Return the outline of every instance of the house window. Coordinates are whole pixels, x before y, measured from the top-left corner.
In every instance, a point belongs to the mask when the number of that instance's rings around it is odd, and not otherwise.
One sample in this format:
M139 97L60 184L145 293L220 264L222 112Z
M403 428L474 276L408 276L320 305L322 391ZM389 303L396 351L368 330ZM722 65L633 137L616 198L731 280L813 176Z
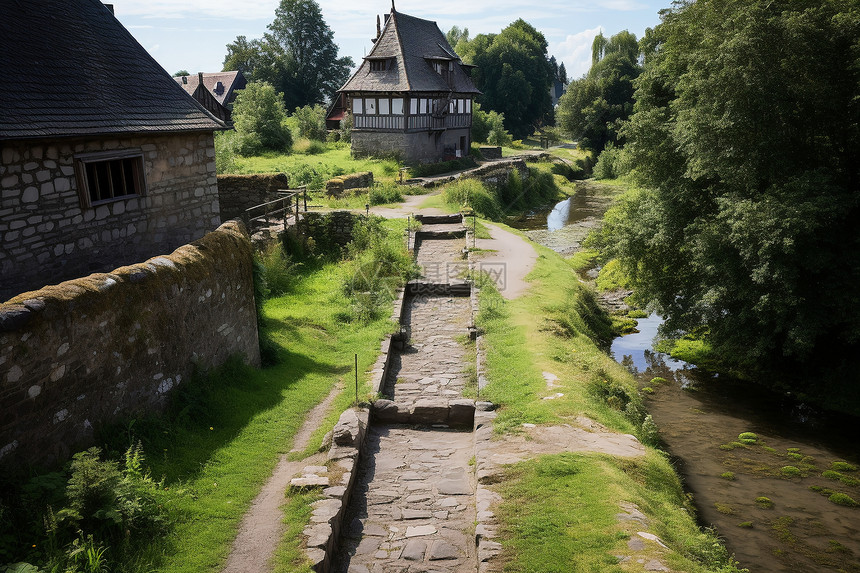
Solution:
M404 115L404 102L402 98L393 98L391 101L391 113L394 115Z
M418 106L419 100L415 98L410 98L410 114L413 115L417 115L418 113Z
M359 114L357 115L363 114L363 100L360 98L357 98L353 99L353 114Z
M379 98L379 115L389 115L390 111L390 100L386 98Z
M366 106L365 114L376 114L377 112L376 104L376 100L372 98L367 98L365 101L365 108Z
M388 60L370 60L370 71L385 71L387 68Z
M467 99L465 100L466 106L465 105L466 113L472 113L472 100L470 99Z
M419 113L422 114L426 114L430 113L429 110L428 99L423 98L421 99L420 100L420 109Z
M78 193L82 208L87 208L100 204L136 196L145 195L145 184L142 152L138 150L128 150L124 151L84 154L75 157L75 167L78 186Z

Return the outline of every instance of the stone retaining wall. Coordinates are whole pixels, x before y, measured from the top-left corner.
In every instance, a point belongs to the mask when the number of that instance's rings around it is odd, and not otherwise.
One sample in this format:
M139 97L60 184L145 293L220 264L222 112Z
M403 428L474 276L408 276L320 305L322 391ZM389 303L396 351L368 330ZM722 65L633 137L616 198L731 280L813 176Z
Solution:
M260 364L252 272L252 250L247 234L241 223L231 221L191 244L145 262L24 293L0 306L0 435L0 463L51 465L65 459L77 448L91 442L98 427L141 412L159 411L173 388L188 381L195 370L216 367L235 354L251 365Z
M374 181L373 173L369 171L365 172L357 173L336 177L326 182L326 190L327 194L337 196L341 195L344 191L359 188L368 188L372 186Z
M240 217L246 209L256 206L276 198L275 194L280 189L289 189L289 177L284 173L270 173L268 174L236 175L221 175L217 176L221 219L226 220Z
M299 232L305 237L313 238L318 250L324 251L333 246L343 247L353 239L352 230L359 215L346 211L335 211L328 213L307 212L303 214L299 224Z

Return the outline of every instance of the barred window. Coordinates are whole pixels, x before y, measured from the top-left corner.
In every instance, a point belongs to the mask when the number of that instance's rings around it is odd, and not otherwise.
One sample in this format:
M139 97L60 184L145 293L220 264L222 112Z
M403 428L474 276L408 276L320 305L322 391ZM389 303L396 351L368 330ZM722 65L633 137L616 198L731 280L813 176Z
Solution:
M145 195L145 184L142 152L138 150L117 151L82 154L75 157L75 166L79 198L82 208L87 208L100 204L137 196Z

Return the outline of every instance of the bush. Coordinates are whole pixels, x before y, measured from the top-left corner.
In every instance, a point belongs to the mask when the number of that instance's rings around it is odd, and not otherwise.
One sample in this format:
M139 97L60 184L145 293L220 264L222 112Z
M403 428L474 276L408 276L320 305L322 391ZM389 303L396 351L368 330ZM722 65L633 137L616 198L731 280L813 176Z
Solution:
M343 287L344 293L353 299L354 318L363 321L376 319L382 305L394 299L397 289L407 280L417 275L417 268L400 235L388 232L383 226L381 217L361 217L353 227L353 239L346 247L348 262Z
M264 299L285 294L289 289L291 283L295 277L295 272L300 263L293 263L285 251L281 242L271 243L261 254L257 255L262 269L261 277L262 281L262 292Z
M381 184L375 184L371 187L369 195L369 205L376 205L400 202L403 202L403 196L399 187L393 183L388 182Z
M748 444L755 444L757 441L757 435L752 432L744 432L738 435L738 439L741 443Z
M622 147L616 147L610 142L600 154L593 168L593 174L596 179L615 179L630 172L632 168L632 163L629 155Z
M215 134L214 139L216 170L218 174L232 173L236 171L237 167L237 162L236 157L239 153L239 140L235 131L224 131Z
M277 92L270 84L263 82L250 82L245 89L238 91L233 110L233 119L239 143L238 149L243 156L256 155L266 150L288 152L292 146L292 136L286 125L287 118L283 102L283 94Z
M327 133L325 123L326 109L319 104L314 106L308 105L296 109L292 114L298 128L299 136L322 142L326 140Z
M496 196L490 189L479 180L466 178L458 180L446 186L442 192L442 198L449 205L456 208L468 207L474 210L479 216L490 219L497 219L501 217L502 211Z

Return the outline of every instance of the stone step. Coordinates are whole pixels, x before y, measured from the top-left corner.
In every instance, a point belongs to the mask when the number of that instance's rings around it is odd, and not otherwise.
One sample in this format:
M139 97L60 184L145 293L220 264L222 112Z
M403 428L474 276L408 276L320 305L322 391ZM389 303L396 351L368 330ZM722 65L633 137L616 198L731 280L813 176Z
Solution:
M413 218L424 225L445 224L462 223L463 219L462 214L458 213L457 214L443 215L426 215L418 214Z
M430 425L439 424L451 427L459 427L472 428L474 423L475 407L475 400L460 398L453 399L437 398L420 398L413 401L394 401L386 399L376 400L371 406L372 423L391 424Z

